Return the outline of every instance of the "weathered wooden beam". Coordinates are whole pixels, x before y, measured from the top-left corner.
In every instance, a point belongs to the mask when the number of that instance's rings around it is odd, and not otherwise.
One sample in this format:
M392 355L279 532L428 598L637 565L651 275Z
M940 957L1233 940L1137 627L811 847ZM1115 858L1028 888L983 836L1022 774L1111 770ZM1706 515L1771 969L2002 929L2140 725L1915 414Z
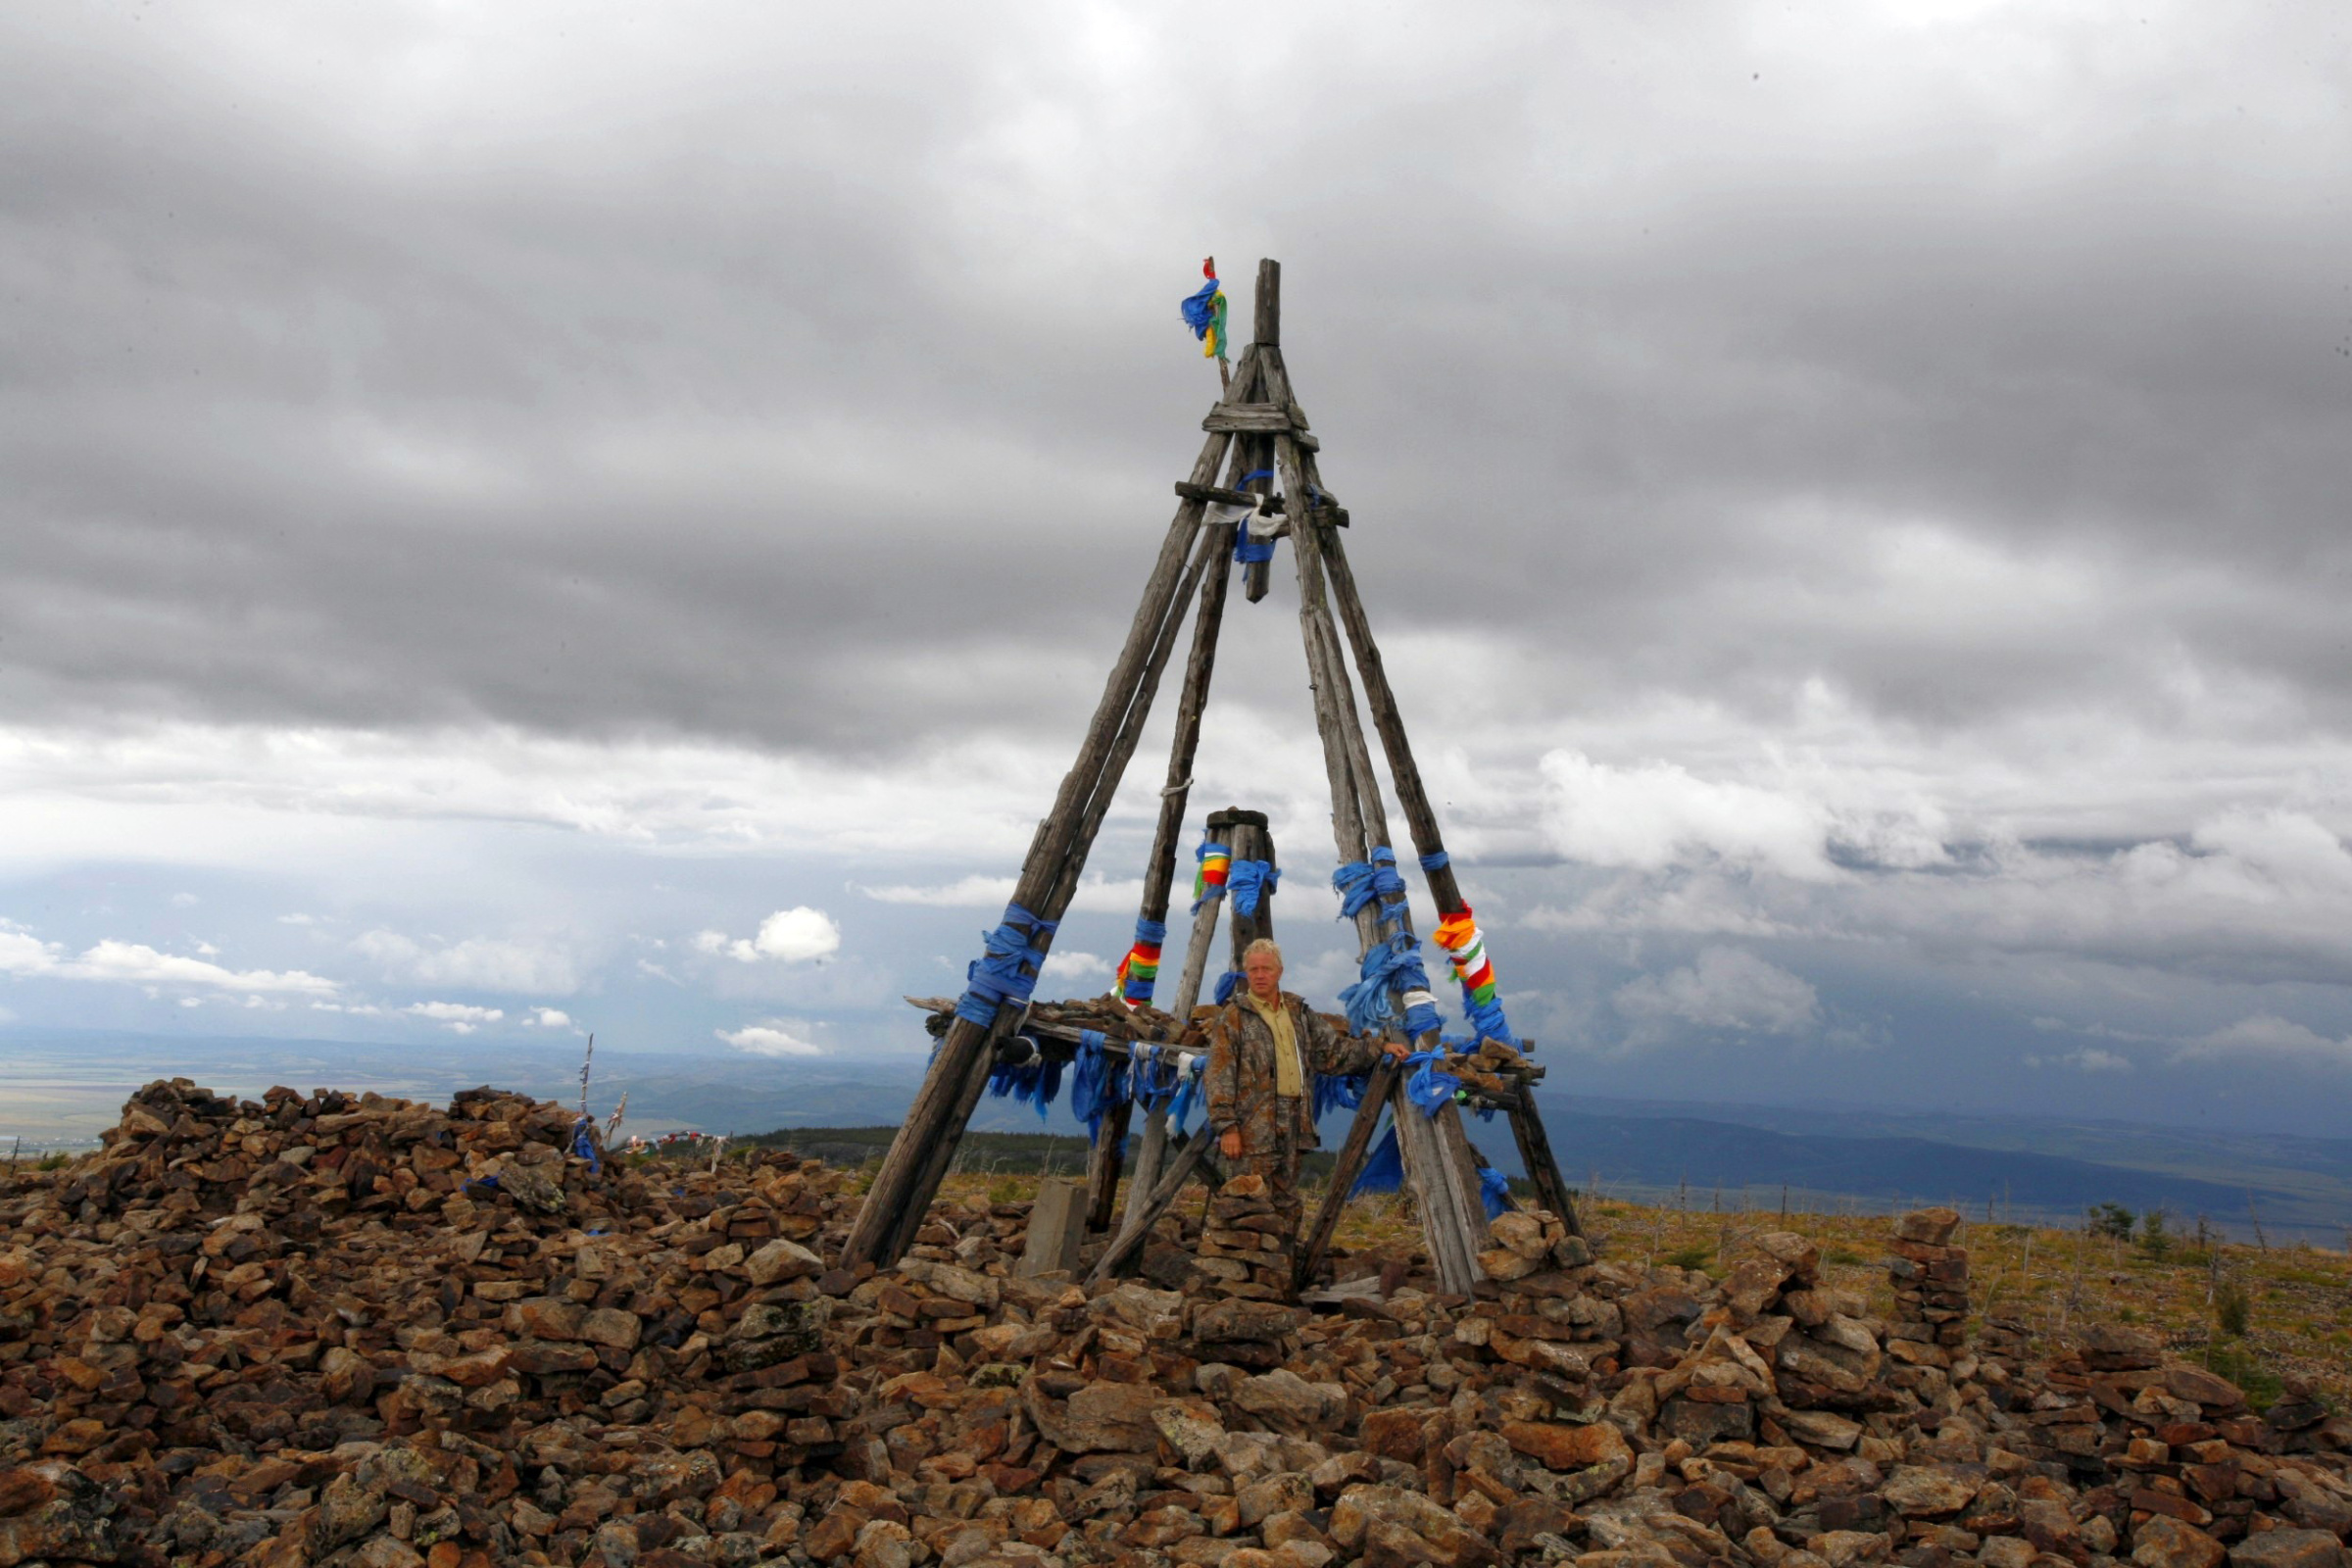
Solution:
M1379 734L1416 854L1424 858L1444 853L1443 836L1407 736L1400 712L1347 556L1345 542L1327 530L1317 538L1330 579L1332 598L1350 644L1376 730ZM1450 864L1424 873L1441 914L1460 909L1465 904Z
M1334 795L1336 832L1343 816L1350 817L1359 849L1349 854L1346 837L1341 840L1342 859L1367 859L1371 848L1388 842L1385 816L1327 598L1322 544L1326 529L1296 529L1292 543L1300 586L1302 631ZM1400 1086L1392 1096L1408 1185L1413 1189L1431 1257L1446 1290L1465 1294L1482 1275L1475 1256L1485 1224L1466 1136L1451 1104L1430 1119L1411 1106ZM1309 494L1302 454L1293 436L1275 436L1276 466L1286 494ZM1263 370L1269 398L1290 401L1288 373L1278 350L1266 356ZM1376 900L1357 914L1364 952L1382 936L1383 906ZM1409 909L1387 904L1384 911L1409 932ZM1418 1044L1425 1049L1436 1042L1427 1036Z
M1058 923L1074 896L1086 858L1145 727L1157 686L1177 639L1185 606L1190 603L1213 557L1214 530L1199 530L1191 560L1165 611L1129 706L1102 766L1100 781L1081 812L1078 827L1067 850L1060 874L1040 907L1030 906L1046 920ZM921 1223L931 1199L950 1166L988 1080L984 1063L967 1075L951 1119L923 1150L917 1185L923 1200L901 1213L893 1232L893 1256L903 1254Z
M1252 941L1273 936L1272 888L1262 890L1256 913L1244 916L1236 906L1230 921L1232 969L1241 970L1243 955ZM1273 845L1266 819L1261 813L1235 813L1233 858L1237 863L1245 859L1265 860L1269 865L1276 864Z
M1569 1189L1557 1165L1536 1102L1532 1085L1520 1084L1518 1103L1505 1110L1531 1185L1535 1188L1540 1205L1556 1213L1571 1234L1582 1237L1584 1233Z
M1201 724L1218 645L1230 572L1235 524L1218 524L1205 530L1206 573L1201 584L1153 840L1139 905L1139 920L1166 922ZM1111 1223L1131 1117L1132 1101L1115 1106L1090 1156L1089 1229L1102 1231ZM1164 1107L1147 1105L1143 1144L1131 1191L1150 1186L1164 1142ZM1205 492L1188 499L1206 501L1209 486L1177 486Z
M1252 492L1218 486L1195 485L1179 481L1173 489L1181 499L1250 508L1262 499L1267 503L1265 509L1269 514L1282 514L1285 507L1284 498L1277 496L1262 497Z
M1085 1228L1090 1232L1105 1231L1110 1223L1123 1165L1132 1113L1132 1100L1122 1097L1104 1113L1100 1130L1089 1152Z
M1122 1213L1120 1235L1133 1232L1150 1203L1150 1197L1165 1157L1169 1097L1157 1097L1147 1102L1145 1126L1138 1145L1128 1200ZM1186 950L1185 964L1171 1010L1179 1020L1188 1018L1199 1000L1223 898L1205 901L1194 915ZM1230 846L1232 829L1212 818L1205 835L1207 839Z
M1280 263L1272 259L1260 259L1255 280L1253 307L1253 340L1255 344L1278 345L1280 338L1280 291L1281 270Z
M1330 624L1316 530L1299 530L1292 540L1300 594L1300 623L1332 800L1335 845L1342 862L1365 860L1375 843L1363 812L1367 796L1377 804L1377 784L1369 775L1358 781L1356 760L1363 750L1360 736L1350 745L1353 698ZM1479 1276L1448 1165L1429 1126L1409 1126L1421 1114L1398 1090L1390 1095L1398 1127L1407 1184L1412 1187L1432 1262L1445 1289L1466 1295ZM1291 436L1275 437L1276 463L1285 491L1296 496L1307 493L1298 451ZM1385 938L1378 900L1356 911L1360 956ZM1287 383L1278 353L1267 358L1265 374L1276 395L1287 395Z
M1384 1056L1367 1076L1365 1091L1338 1154L1325 1195L1299 1250L1295 1279L1299 1289L1311 1280L1330 1245L1351 1190L1364 1165L1383 1106L1389 1102L1399 1072L1393 1060Z
M927 1157L942 1139L957 1137L987 1076L989 1043L1016 1022L1023 1008L1008 1004L985 1026L959 1017L951 1029L866 1196L844 1247L846 1263L896 1261L935 1192L945 1165ZM1114 662L1076 759L1057 792L1055 803L1033 836L1011 902L1036 912L1060 878L1079 830L1084 805L1103 782L1103 770L1167 613L1201 514L1200 502L1183 502L1166 534L1120 655ZM1231 446L1232 436L1213 432L1204 444L1190 478L1197 484L1211 481ZM1256 385L1254 349L1245 352L1239 385Z
M1090 1283L1102 1281L1123 1270L1148 1238L1152 1227L1173 1202L1187 1181L1204 1161L1213 1139L1205 1125L1189 1139L1176 1160L1154 1184L1140 1212L1130 1214L1116 1239L1107 1247L1089 1275Z
M1236 433L1288 433L1300 428L1294 406L1271 403L1241 403L1220 405L1203 417L1201 427L1204 431Z

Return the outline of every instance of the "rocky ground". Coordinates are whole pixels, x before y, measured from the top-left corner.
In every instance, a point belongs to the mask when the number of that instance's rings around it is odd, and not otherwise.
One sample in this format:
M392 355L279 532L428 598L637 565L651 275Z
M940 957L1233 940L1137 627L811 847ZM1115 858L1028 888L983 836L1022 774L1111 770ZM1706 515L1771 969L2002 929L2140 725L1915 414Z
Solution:
M1541 1214L1498 1220L1477 1297L1435 1295L1402 1249L1342 1260L1344 1285L1299 1306L1237 1296L1195 1268L1200 1237L1172 1217L1137 1280L1098 1289L1015 1276L1028 1206L980 1195L942 1200L904 1263L877 1275L829 1266L858 1200L846 1175L773 1152L715 1171L592 1164L568 1152L573 1118L560 1106L478 1090L444 1107L285 1091L240 1104L180 1082L142 1090L98 1156L0 1188L0 1566L62 1561L459 1568L513 1561L653 1568L844 1561L865 1568L1109 1562L1237 1568L1575 1561L1583 1568L1841 1568L1877 1562L2075 1568L2349 1568L2352 1425L2291 1378L2259 1415L2235 1387L2131 1325L2078 1326L2055 1350L2029 1355L2022 1323L1968 1316L1969 1265L1948 1211L1925 1210L1895 1227L1877 1298L1836 1280L1803 1235L1761 1229L1704 1272L1606 1245L1598 1257ZM1226 1251L1251 1193L1222 1193Z

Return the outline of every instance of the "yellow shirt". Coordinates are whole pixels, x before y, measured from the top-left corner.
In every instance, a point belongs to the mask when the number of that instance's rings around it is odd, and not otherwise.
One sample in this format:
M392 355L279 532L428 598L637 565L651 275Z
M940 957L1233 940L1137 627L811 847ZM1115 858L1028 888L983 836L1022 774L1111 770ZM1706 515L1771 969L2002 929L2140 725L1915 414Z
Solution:
M1293 1021L1288 1006L1279 1000L1272 1004L1261 1002L1254 994L1245 992L1246 999L1267 1023L1274 1040L1275 1089L1278 1096L1297 1098L1303 1094L1303 1073Z

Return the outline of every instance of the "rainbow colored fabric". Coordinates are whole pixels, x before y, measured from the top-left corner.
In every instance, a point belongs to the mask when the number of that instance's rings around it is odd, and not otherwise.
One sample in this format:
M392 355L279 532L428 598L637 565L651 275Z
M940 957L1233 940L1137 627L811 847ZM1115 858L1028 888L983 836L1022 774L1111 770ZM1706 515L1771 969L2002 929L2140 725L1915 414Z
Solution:
M1468 906L1443 916L1431 940L1447 954L1456 978L1463 989L1464 1005L1477 1037L1512 1041L1500 1004L1493 965L1487 954L1485 934L1476 924L1473 910Z
M1193 912L1197 913L1208 902L1222 896L1229 878L1231 866L1231 854L1228 847L1212 842L1203 842L1196 851L1197 865L1194 892Z
M1139 920L1136 941L1116 968L1122 999L1131 1006L1148 1004L1152 999L1158 969L1165 933L1164 924Z
M1215 274L1212 259L1202 265L1206 282L1179 305L1183 318L1202 343L1204 358L1228 359L1228 301Z

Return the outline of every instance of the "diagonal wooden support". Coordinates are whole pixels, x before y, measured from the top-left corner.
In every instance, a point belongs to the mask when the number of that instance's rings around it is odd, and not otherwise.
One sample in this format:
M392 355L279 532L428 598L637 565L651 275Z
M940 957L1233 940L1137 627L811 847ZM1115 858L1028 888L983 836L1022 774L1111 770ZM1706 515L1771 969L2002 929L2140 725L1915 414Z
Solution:
M1089 1277L1090 1284L1106 1280L1122 1270L1140 1251L1152 1228L1174 1201L1189 1178L1205 1162L1210 1146L1214 1141L1205 1125L1190 1138L1175 1161L1153 1185L1139 1212L1130 1212L1119 1234L1098 1260Z
M1382 1109L1391 1101L1391 1095L1399 1075L1395 1063L1384 1057L1367 1076L1365 1091L1335 1162L1326 1193L1301 1245L1296 1267L1295 1284L1301 1289L1312 1279L1330 1246L1349 1195L1366 1162Z
M1201 503L1186 500L1169 527L1123 648L1108 676L1078 756L1032 840L1011 902L1040 915L1064 877L1072 887L1087 851L1079 839L1090 802L1100 793L1106 804L1119 779L1110 759L1174 602L1175 589L1200 522ZM1006 1003L987 1026L959 1017L953 1022L865 1200L844 1248L845 1263L896 1261L935 1194L949 1157L987 1077L995 1042L1015 1024L1024 1008ZM1193 484L1208 484L1229 453L1233 436L1216 432L1208 435L1190 478ZM1257 384L1254 348L1246 352L1233 388L1251 389Z
M1548 1209L1559 1217L1570 1234L1582 1237L1584 1233L1569 1188L1559 1171L1538 1109L1532 1085L1521 1083L1517 1102L1507 1114L1528 1177L1541 1206Z
M1385 814L1326 596L1319 531L1308 527L1294 529L1292 542L1300 587L1302 632L1334 800L1335 836L1342 861L1368 859L1371 849L1388 844ZM1446 1290L1465 1295L1482 1276L1475 1258L1485 1229L1475 1171L1456 1110L1448 1104L1432 1119L1411 1104L1399 1085L1390 1096L1409 1187L1413 1192L1432 1262ZM1409 931L1409 909L1376 901L1358 911L1359 956L1384 939L1383 915ZM1303 496L1307 482L1295 440L1287 434L1275 436L1277 464L1287 495ZM1278 353L1267 364L1268 386L1287 399L1290 388Z
M1167 1118L1172 1097L1160 1096L1149 1101L1120 1229L1122 1237L1134 1228L1149 1203L1150 1195L1161 1170L1168 1139ZM1206 964L1224 901L1218 898L1204 901L1194 916L1187 944L1185 967L1170 1010L1179 1018L1190 1017L1204 982ZM1209 841L1231 846L1232 827L1212 816L1205 835Z
M1038 912L1049 922L1059 922L1075 893L1084 859L1105 815L1120 776L1138 744L1161 674L1174 647L1183 611L1207 569L1213 544L1212 535L1203 533L1151 651L1132 703L1124 716L1104 763L1103 780L1086 807L1061 875ZM930 1201L951 1163L989 1077L989 1062L983 1061L967 1076L950 1121L923 1151L917 1189L923 1197L901 1213L892 1233L892 1256L902 1255L921 1224Z

